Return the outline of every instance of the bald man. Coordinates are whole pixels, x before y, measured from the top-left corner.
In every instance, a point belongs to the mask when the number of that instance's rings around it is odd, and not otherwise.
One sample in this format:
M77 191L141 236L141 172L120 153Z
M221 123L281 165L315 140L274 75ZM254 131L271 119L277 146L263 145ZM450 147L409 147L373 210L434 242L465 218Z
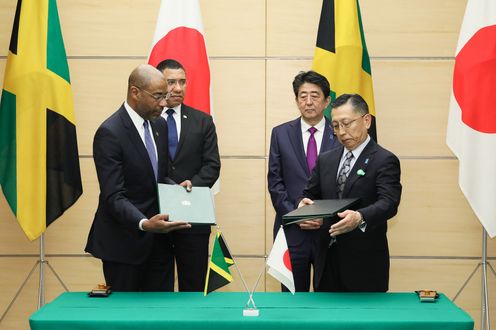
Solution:
M93 145L93 155L100 188L99 203L89 235L85 251L102 260L104 276L107 284L111 286L113 291L174 291L174 271L171 241L168 233L174 230L187 228L191 226L184 222L169 222L167 215L159 214L157 190L157 182L167 182L167 127L163 120L154 120L160 117L167 95L167 85L162 73L150 65L140 65L130 73L128 82L127 99L119 109L101 124L95 135Z

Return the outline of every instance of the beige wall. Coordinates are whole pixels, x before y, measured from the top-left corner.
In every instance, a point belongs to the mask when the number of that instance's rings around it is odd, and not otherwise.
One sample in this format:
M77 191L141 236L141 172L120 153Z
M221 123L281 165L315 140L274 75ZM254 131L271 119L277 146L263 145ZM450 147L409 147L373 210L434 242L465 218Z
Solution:
M390 223L389 237L392 259L390 291L411 291L423 288L437 289L452 298L478 263L481 255L481 227L460 191L457 182L458 163L444 143L454 52L466 0L361 0L362 15L372 67L376 101L379 142L397 154L402 162L404 192L399 213ZM249 284L254 284L272 242L271 231L274 213L266 188L266 176L268 144L272 127L297 116L291 88L292 77L300 70L307 70L311 66L321 1L273 0L201 0L201 4L212 71L214 104L222 163L221 191L216 198L220 225ZM76 204L47 230L46 248L51 264L71 291L86 291L102 280L100 262L82 252L96 206L98 189L91 149L92 137L98 125L117 108L124 98L127 76L132 68L146 60L155 24L159 0L59 0L58 5L73 84L84 194ZM0 197L0 314L4 310L36 261L38 242L30 242L25 238L2 197ZM0 326L1 329L27 329L27 317L36 309L37 283L36 276L32 276L17 302ZM0 74L2 78L15 8L16 0L1 0L0 5ZM471 314L478 327L480 302L480 270L455 302ZM47 301L64 291L49 271L47 277ZM263 277L258 290L276 291L280 287L273 279ZM496 308L496 279L490 274L491 309L493 316ZM235 274L235 281L224 290L242 291L242 283ZM496 241L490 240L488 247L490 257L495 258Z

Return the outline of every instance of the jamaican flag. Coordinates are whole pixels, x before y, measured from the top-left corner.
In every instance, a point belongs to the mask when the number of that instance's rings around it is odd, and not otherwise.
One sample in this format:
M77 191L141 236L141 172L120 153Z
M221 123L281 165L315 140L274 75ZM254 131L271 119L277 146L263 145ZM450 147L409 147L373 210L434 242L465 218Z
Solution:
M18 0L6 66L3 89L0 104L0 186L9 205L28 238L32 241L42 234L48 225L56 219L82 195L82 188L77 145L72 92L66 55L63 42L56 2L55 0Z
M312 69L326 77L329 81L331 88L331 100L333 101L342 94L360 94L368 104L369 111L372 116L372 123L369 133L372 138L377 141L375 104L374 100L370 61L366 45L358 0L323 0L322 8ZM330 118L330 105L326 111L326 116Z
M229 269L234 263L233 259L223 239L221 232L217 231L212 253L206 277L204 294L205 296L209 293L230 283L233 279Z

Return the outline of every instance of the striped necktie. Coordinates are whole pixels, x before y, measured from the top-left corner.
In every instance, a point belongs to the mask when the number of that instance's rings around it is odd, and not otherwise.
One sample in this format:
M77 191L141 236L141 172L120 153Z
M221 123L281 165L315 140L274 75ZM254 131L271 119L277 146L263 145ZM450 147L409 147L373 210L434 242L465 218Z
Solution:
M153 169L156 180L158 176L158 169L157 158L153 141L149 129L149 124L148 120L145 120L143 125L144 127L145 146L151 162Z

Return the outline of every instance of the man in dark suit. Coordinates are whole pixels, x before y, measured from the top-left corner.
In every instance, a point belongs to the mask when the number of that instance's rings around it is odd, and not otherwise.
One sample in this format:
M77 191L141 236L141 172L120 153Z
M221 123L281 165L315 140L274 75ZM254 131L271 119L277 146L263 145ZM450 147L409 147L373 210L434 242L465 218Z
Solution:
M272 131L269 156L268 187L276 214L274 225L274 238L282 223L282 215L295 209L313 169L318 154L332 149L340 145L334 135L328 119L324 117L324 112L330 101L330 86L328 80L323 76L313 71L299 73L294 79L293 86L296 104L301 114L298 118L275 127ZM311 268L316 259L318 233L314 231L301 229L297 223L284 227L289 249L296 291L309 291L310 287ZM288 290L283 286L284 291ZM309 155L313 152L313 157Z
M361 198L355 210L346 210L337 214L336 222L326 219L320 229L321 237L321 246L316 268L316 291L354 292L359 291L384 292L388 291L389 273L389 254L387 238L387 220L396 215L400 200L402 188L400 181L400 161L394 154L378 145L368 134L371 123L371 116L368 111L368 106L362 97L356 94L343 94L332 103L332 127L343 147L321 154L304 194L304 198L299 205L311 204L313 199ZM319 224L309 223L310 227L319 228Z
M160 117L167 95L166 81L159 71L148 65L141 65L131 72L128 83L127 100L117 111L101 124L94 137L93 154L100 188L99 203L89 235L85 251L102 260L106 283L111 286L113 291L173 291L174 283L172 248L168 232L178 229L190 228L186 222L168 222L168 215L160 214L157 195L157 182L167 182L167 128L164 122L153 123L153 120Z
M216 130L211 116L203 112L183 104L187 85L186 72L183 66L176 60L168 59L158 64L157 69L163 73L168 85L169 97L162 116L166 119L169 130L169 152L170 160L168 166L168 176L175 182L190 186L212 187L218 178L220 171L220 159L217 142ZM204 291L206 274L208 266L208 250L210 231L210 225L195 225L193 228L174 232L172 237L177 268L179 291Z

